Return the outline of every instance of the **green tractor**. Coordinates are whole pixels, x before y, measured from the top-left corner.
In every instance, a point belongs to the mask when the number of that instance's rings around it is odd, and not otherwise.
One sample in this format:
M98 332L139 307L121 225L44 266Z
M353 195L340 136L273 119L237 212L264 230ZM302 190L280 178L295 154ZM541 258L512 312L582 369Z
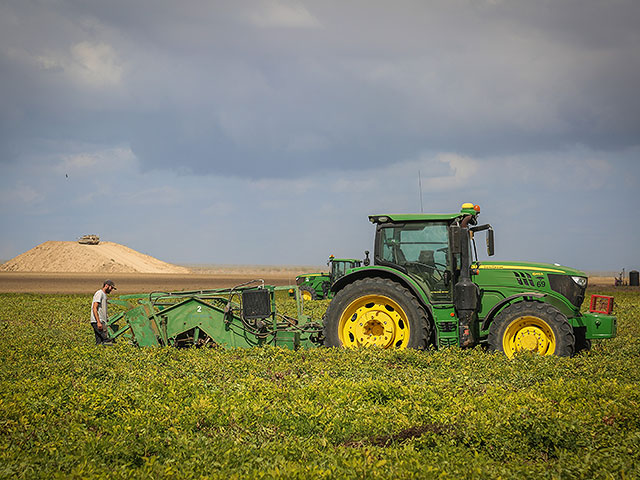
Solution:
M519 352L533 352L543 355L571 356L577 351L589 348L592 339L613 338L616 334L616 317L612 315L613 301L611 297L593 296L589 313L580 313L588 280L584 272L555 264L516 262L482 262L478 260L474 234L485 230L488 256L494 254L494 235L491 225L477 225L480 207L465 203L459 213L436 214L373 215L368 218L376 227L373 265L354 268L331 284L332 300L325 315L323 333L325 346L358 348L368 346L399 349L456 346L467 347L483 344L510 357Z
M303 299L306 301L313 300L320 300L332 297L331 285L340 278L345 275L348 270L362 266L362 261L355 259L337 259L331 254L327 263L330 267L330 273L312 273L296 276L296 283Z

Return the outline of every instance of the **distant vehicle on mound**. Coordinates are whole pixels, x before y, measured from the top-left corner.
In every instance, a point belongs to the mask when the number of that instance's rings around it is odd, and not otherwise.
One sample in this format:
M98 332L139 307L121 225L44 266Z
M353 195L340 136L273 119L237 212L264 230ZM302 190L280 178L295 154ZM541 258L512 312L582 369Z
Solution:
M99 244L100 240L98 235L92 234L88 235L84 235L78 239L78 243L80 244L95 245Z

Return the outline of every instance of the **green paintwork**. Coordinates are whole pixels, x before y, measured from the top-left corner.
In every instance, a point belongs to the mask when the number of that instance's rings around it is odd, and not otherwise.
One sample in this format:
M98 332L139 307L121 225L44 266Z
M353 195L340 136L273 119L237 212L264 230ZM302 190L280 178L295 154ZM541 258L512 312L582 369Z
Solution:
M322 273L309 273L297 276L296 281L298 288L305 287L313 291L317 297L316 299L324 299L330 285L330 273L320 272Z
M554 281L560 277L573 288L572 277L588 278L585 273L576 269L555 264L524 262L476 262L471 265L471 279L479 288L480 300L477 312L477 324L471 326L480 342L486 342L491 323L499 311L514 301L522 301L525 293L531 293L531 298L551 304L566 316L572 327L586 327L586 339L613 338L616 333L616 317L612 315L594 314L580 314L580 295L575 295L573 301L562 293L551 288L550 275L555 276ZM410 264L417 264L416 260L408 258L407 268L398 267L386 260L380 264L353 269L331 287L334 295L348 284L365 277L384 277L401 284L412 291L415 296L431 314L436 332L437 347L459 344L458 319L454 306L454 299L450 293L430 291L429 285L414 272L409 271ZM376 233L376 244L378 249L381 229L398 229L410 231L420 231L420 224L437 224L458 225L466 215L473 215L473 225L479 213L471 204L465 204L459 213L445 214L386 214L370 215L369 220L378 226ZM419 240L416 247L415 238L406 243L408 252L430 248L425 240ZM449 236L449 264L454 261L451 252L456 251ZM390 248L404 248L397 243L384 243ZM375 256L374 264L380 260ZM449 284L451 289L455 281Z
M351 269L359 267L362 263L360 260L351 258L337 258L330 256L327 263L330 267L330 273L323 272L319 273L309 273L297 276L296 281L298 288L303 287L314 291L316 296L315 300L322 300L328 298L332 298L333 294L330 287L334 283Z
M389 220L394 223L425 221L440 221L453 220L462 216L459 212L458 214L396 214L374 215L369 215L369 220L373 223L387 223Z
M597 313L583 313L578 319L579 323L573 326L586 326L586 338L593 339L605 339L615 337L617 332L617 321L616 316Z
M466 215L470 215L477 216L479 213L473 207L467 208L463 206L459 213L445 214L415 214L385 214L369 215L369 220L373 223L385 223L389 222L393 223L414 222L425 222L454 220L462 217Z
M274 302L276 292L292 290L292 286L282 287L262 286L243 288L212 290L193 292L156 293L148 295L126 295L110 302L129 309L110 318L109 324L124 323L123 327L112 332L112 338L123 338L140 347L159 346L216 346L228 348L270 345L294 349L318 346L321 326L302 314L302 307L298 297L298 316L297 323L291 320L282 321L277 315ZM233 300L248 292L268 292L269 309L257 319L249 315L245 316L241 304Z
M160 346L160 342L163 337L161 333L158 325L153 317L149 318L147 314L144 306L139 306L129 311L125 318L127 323L131 330L131 338L134 338L140 346Z
M473 280L481 289L483 300L478 315L482 319L490 310L497 303L512 295L524 292L539 292L547 295L546 301L551 303L569 318L575 316L579 309L573 305L563 296L550 288L549 274L573 276L588 278L584 272L572 268L554 264L523 262L481 262L472 265L472 271L478 272L473 276Z
M488 270L513 269L518 269L526 271L540 271L548 273L554 273L578 276L587 276L583 271L573 268L557 264L542 263L534 262L494 261L484 261L482 262L475 262L472 267L479 265L481 269Z

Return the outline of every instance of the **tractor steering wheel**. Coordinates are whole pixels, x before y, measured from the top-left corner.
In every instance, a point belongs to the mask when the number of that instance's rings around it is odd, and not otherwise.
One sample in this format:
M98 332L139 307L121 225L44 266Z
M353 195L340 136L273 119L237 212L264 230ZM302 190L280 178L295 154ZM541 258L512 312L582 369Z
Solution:
M443 267L444 270L446 270L446 265L436 262L432 265L431 264L427 264L415 261L407 261L406 264L409 265L417 265L432 270L439 272L440 272L440 269L436 268L436 266Z
M415 265L419 267L419 269L427 269L431 271L434 276L434 280L439 283L444 281L444 271L446 271L447 267L446 265L436 262L432 265L419 262L415 261L407 261L406 264L407 266L411 265ZM442 270L438 269L436 266L442 267Z

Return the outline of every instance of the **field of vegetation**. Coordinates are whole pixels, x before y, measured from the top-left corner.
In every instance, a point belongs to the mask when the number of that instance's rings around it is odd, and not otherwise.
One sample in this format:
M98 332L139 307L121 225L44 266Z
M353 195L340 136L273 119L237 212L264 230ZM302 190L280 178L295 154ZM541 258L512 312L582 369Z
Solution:
M271 348L245 350L136 348L121 342L112 347L96 347L88 320L90 296L0 294L0 478L417 478L552 478L565 479L640 478L640 291L622 288L607 293L615 295L620 335L615 339L595 343L591 351L572 358L520 356L512 360L479 348L463 351L456 348L428 352L367 350L355 351L324 349L293 351ZM318 319L327 302L319 302L313 313Z

